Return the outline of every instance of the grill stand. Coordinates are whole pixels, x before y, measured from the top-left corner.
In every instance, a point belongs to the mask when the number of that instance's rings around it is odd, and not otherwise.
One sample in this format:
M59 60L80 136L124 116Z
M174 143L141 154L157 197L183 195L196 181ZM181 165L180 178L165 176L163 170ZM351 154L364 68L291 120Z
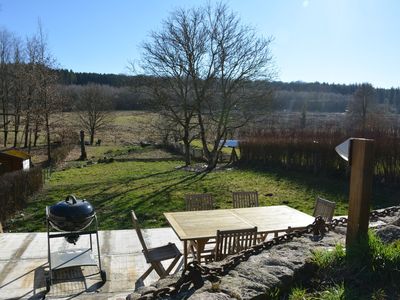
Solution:
M98 227L97 216L94 214L94 219L88 227L95 227L90 230L86 230L71 232L65 232L57 233L51 232L51 226L49 218L49 211L47 206L46 209L47 237L48 243L48 258L49 270L48 275L46 278L46 291L50 292L50 287L53 283L53 271L68 267L85 266L99 266L99 272L91 275L100 274L103 283L106 283L106 271L102 269L101 262L100 249L98 233ZM51 239L70 236L71 234L84 235L89 235L90 243L90 248L82 249L67 250L51 253ZM96 235L97 250L98 258L98 263L97 263L93 253L93 247L92 234Z

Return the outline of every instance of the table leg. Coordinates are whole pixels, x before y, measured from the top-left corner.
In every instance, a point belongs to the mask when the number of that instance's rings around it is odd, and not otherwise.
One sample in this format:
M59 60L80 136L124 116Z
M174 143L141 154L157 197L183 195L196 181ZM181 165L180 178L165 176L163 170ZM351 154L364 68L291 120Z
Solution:
M201 262L201 254L204 252L205 246L208 241L208 239L197 239L194 244L195 244L196 249L197 253L197 261L200 262Z
M187 265L188 248L188 242L189 241L185 240L183 242L184 255L183 260L183 268L186 269Z

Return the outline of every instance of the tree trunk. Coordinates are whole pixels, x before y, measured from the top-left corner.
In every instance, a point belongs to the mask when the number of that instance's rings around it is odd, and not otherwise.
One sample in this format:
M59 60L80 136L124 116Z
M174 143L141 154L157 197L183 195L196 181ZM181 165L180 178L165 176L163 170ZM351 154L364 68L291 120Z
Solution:
M38 137L39 129L39 125L37 120L35 124L34 135L34 147L38 146L37 145Z
M31 126L29 126L30 120L30 114L28 113L26 117L24 132L25 136L24 139L24 148L28 147L28 140L29 136L31 133L31 131L29 127Z
M14 123L15 121L14 132L14 140L13 147L17 147L18 133L19 133L20 117L19 112L16 112L15 118Z
M50 132L49 117L47 113L46 112L45 117L46 132L47 148L47 154L49 163L50 163L52 158L51 155L51 147Z
M211 151L208 160L207 171L211 171L212 170L217 166L218 160L218 152L216 151Z
M94 134L95 134L94 130L91 130L90 135L90 145L92 146L94 142Z
M185 165L188 166L191 164L190 146L189 135L189 130L187 125L184 129L184 135L182 139L184 144L184 151Z
M185 161L185 165L188 166L191 164L191 159L190 148L190 144L187 140L185 141L184 139L184 147L185 151L184 155Z
M8 113L6 108L3 102L3 129L4 137L3 146L5 147L7 146L8 132L8 120L7 113Z
M31 144L32 134L32 130L30 127L29 132L29 138L28 153L32 152L31 151L31 146L32 142Z
M203 119L200 113L198 115L198 120L200 132L200 136L202 144L204 154L206 161L208 165L207 169L209 169L210 165L212 165L212 156L208 148L206 136L206 131L204 125ZM215 167L216 163L214 166Z
M4 128L4 139L3 146L6 147L7 147L8 131L7 124Z
M86 160L87 158L87 156L85 148L84 136L84 132L82 129L80 132L80 139L81 151L81 155L79 159L80 160Z

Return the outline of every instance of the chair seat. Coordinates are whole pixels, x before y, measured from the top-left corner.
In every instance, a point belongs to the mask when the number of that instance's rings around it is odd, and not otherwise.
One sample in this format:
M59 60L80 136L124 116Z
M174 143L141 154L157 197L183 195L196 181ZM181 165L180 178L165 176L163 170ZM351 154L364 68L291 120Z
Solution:
M174 243L169 243L169 244L162 246L153 248L149 248L147 254L144 252L147 263L150 263L156 261L161 261L171 259L176 257L182 255L181 253Z

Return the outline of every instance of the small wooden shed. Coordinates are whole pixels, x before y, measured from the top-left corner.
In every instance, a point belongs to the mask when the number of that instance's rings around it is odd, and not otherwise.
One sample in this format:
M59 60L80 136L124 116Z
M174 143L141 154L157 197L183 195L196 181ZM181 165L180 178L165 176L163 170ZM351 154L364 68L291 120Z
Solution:
M30 168L31 164L31 156L27 153L23 151L15 149L11 149L0 152L0 173L4 173L9 172L21 170L27 170Z

